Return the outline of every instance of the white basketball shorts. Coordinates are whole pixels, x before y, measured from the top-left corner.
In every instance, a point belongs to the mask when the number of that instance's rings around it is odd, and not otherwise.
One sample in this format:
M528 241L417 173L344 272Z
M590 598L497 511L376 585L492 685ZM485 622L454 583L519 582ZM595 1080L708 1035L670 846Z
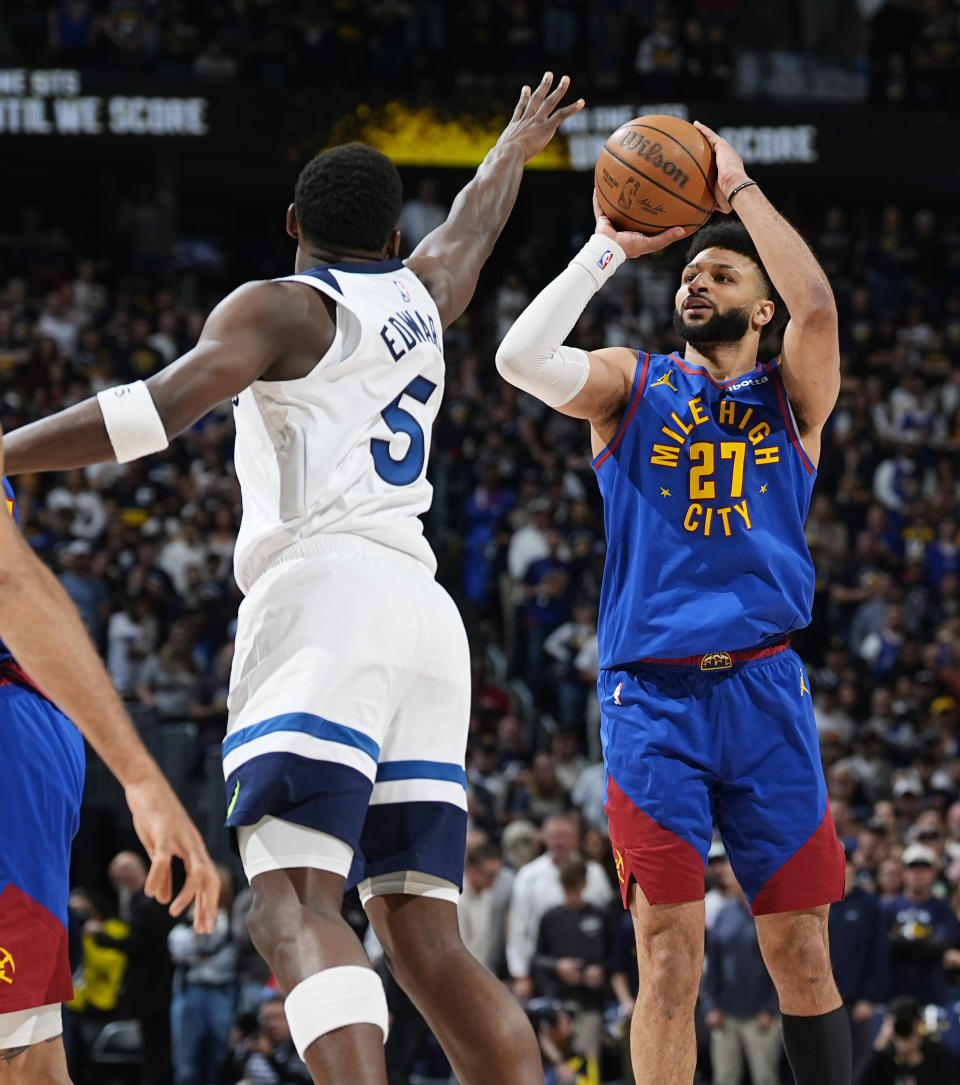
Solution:
M248 879L263 871L304 866L334 871L359 884L362 898L387 893L413 893L455 899L462 883L466 825L465 754L470 701L470 660L465 628L452 600L420 560L362 538L342 535L310 540L311 556L279 561L258 578L240 608L229 704L228 732L223 744L228 827L234 828Z

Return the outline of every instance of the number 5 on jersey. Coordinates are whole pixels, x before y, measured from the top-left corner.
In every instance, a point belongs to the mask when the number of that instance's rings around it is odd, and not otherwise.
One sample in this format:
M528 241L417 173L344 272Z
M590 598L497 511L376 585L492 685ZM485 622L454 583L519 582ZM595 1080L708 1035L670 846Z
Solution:
M400 459L394 459L390 453L390 442L379 438L371 438L371 452L377 474L389 484L400 486L408 485L416 480L423 470L425 459L425 437L423 429L411 413L399 405L404 396L408 396L422 404L426 404L437 385L422 376L418 376L380 413L393 434L406 433L410 440L409 448Z

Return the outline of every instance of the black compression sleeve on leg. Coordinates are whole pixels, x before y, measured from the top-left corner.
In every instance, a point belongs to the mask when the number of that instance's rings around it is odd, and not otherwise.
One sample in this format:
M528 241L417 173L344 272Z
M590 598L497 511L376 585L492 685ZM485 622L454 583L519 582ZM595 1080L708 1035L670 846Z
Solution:
M852 1085L852 1044L850 1023L846 1008L841 1006L836 1010L818 1016L802 1016L782 1015L782 1029L784 1046L797 1085Z

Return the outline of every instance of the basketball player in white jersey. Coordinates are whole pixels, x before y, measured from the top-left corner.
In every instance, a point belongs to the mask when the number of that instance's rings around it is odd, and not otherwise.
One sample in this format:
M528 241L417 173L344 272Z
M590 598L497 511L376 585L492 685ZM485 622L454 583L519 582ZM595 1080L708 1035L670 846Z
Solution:
M442 333L465 310L484 264L514 204L524 166L584 102L559 107L569 81L546 74L537 89L524 88L512 119L440 227L425 238L405 262L398 259L401 181L387 157L356 143L317 155L301 172L286 228L297 241L296 274L284 280L245 284L212 311L195 349L147 381L117 388L10 435L7 472L61 469L158 451L216 404L232 397L236 408L236 466L245 505L235 558L236 579L246 596L240 610L224 761L229 817L252 889L251 935L281 984L292 1037L316 1082L387 1084L383 1055L387 1010L382 985L340 912L343 886L352 875L394 973L437 1035L462 1084L543 1082L537 1042L518 1003L465 951L459 936L456 903L462 876L466 825L464 757L469 707L469 656L464 628L451 600L434 580L435 560L417 518L431 503L425 464L444 381Z

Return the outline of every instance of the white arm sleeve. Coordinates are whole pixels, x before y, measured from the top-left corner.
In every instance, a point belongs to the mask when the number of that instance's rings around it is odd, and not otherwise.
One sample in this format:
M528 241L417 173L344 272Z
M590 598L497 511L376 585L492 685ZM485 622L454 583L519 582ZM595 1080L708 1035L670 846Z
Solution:
M498 349L496 359L497 370L507 382L536 397L549 406L558 407L570 402L585 385L589 375L589 357L583 350L562 345L594 294L615 272L627 257L622 248L611 239L595 233L560 275L537 296L515 322Z

